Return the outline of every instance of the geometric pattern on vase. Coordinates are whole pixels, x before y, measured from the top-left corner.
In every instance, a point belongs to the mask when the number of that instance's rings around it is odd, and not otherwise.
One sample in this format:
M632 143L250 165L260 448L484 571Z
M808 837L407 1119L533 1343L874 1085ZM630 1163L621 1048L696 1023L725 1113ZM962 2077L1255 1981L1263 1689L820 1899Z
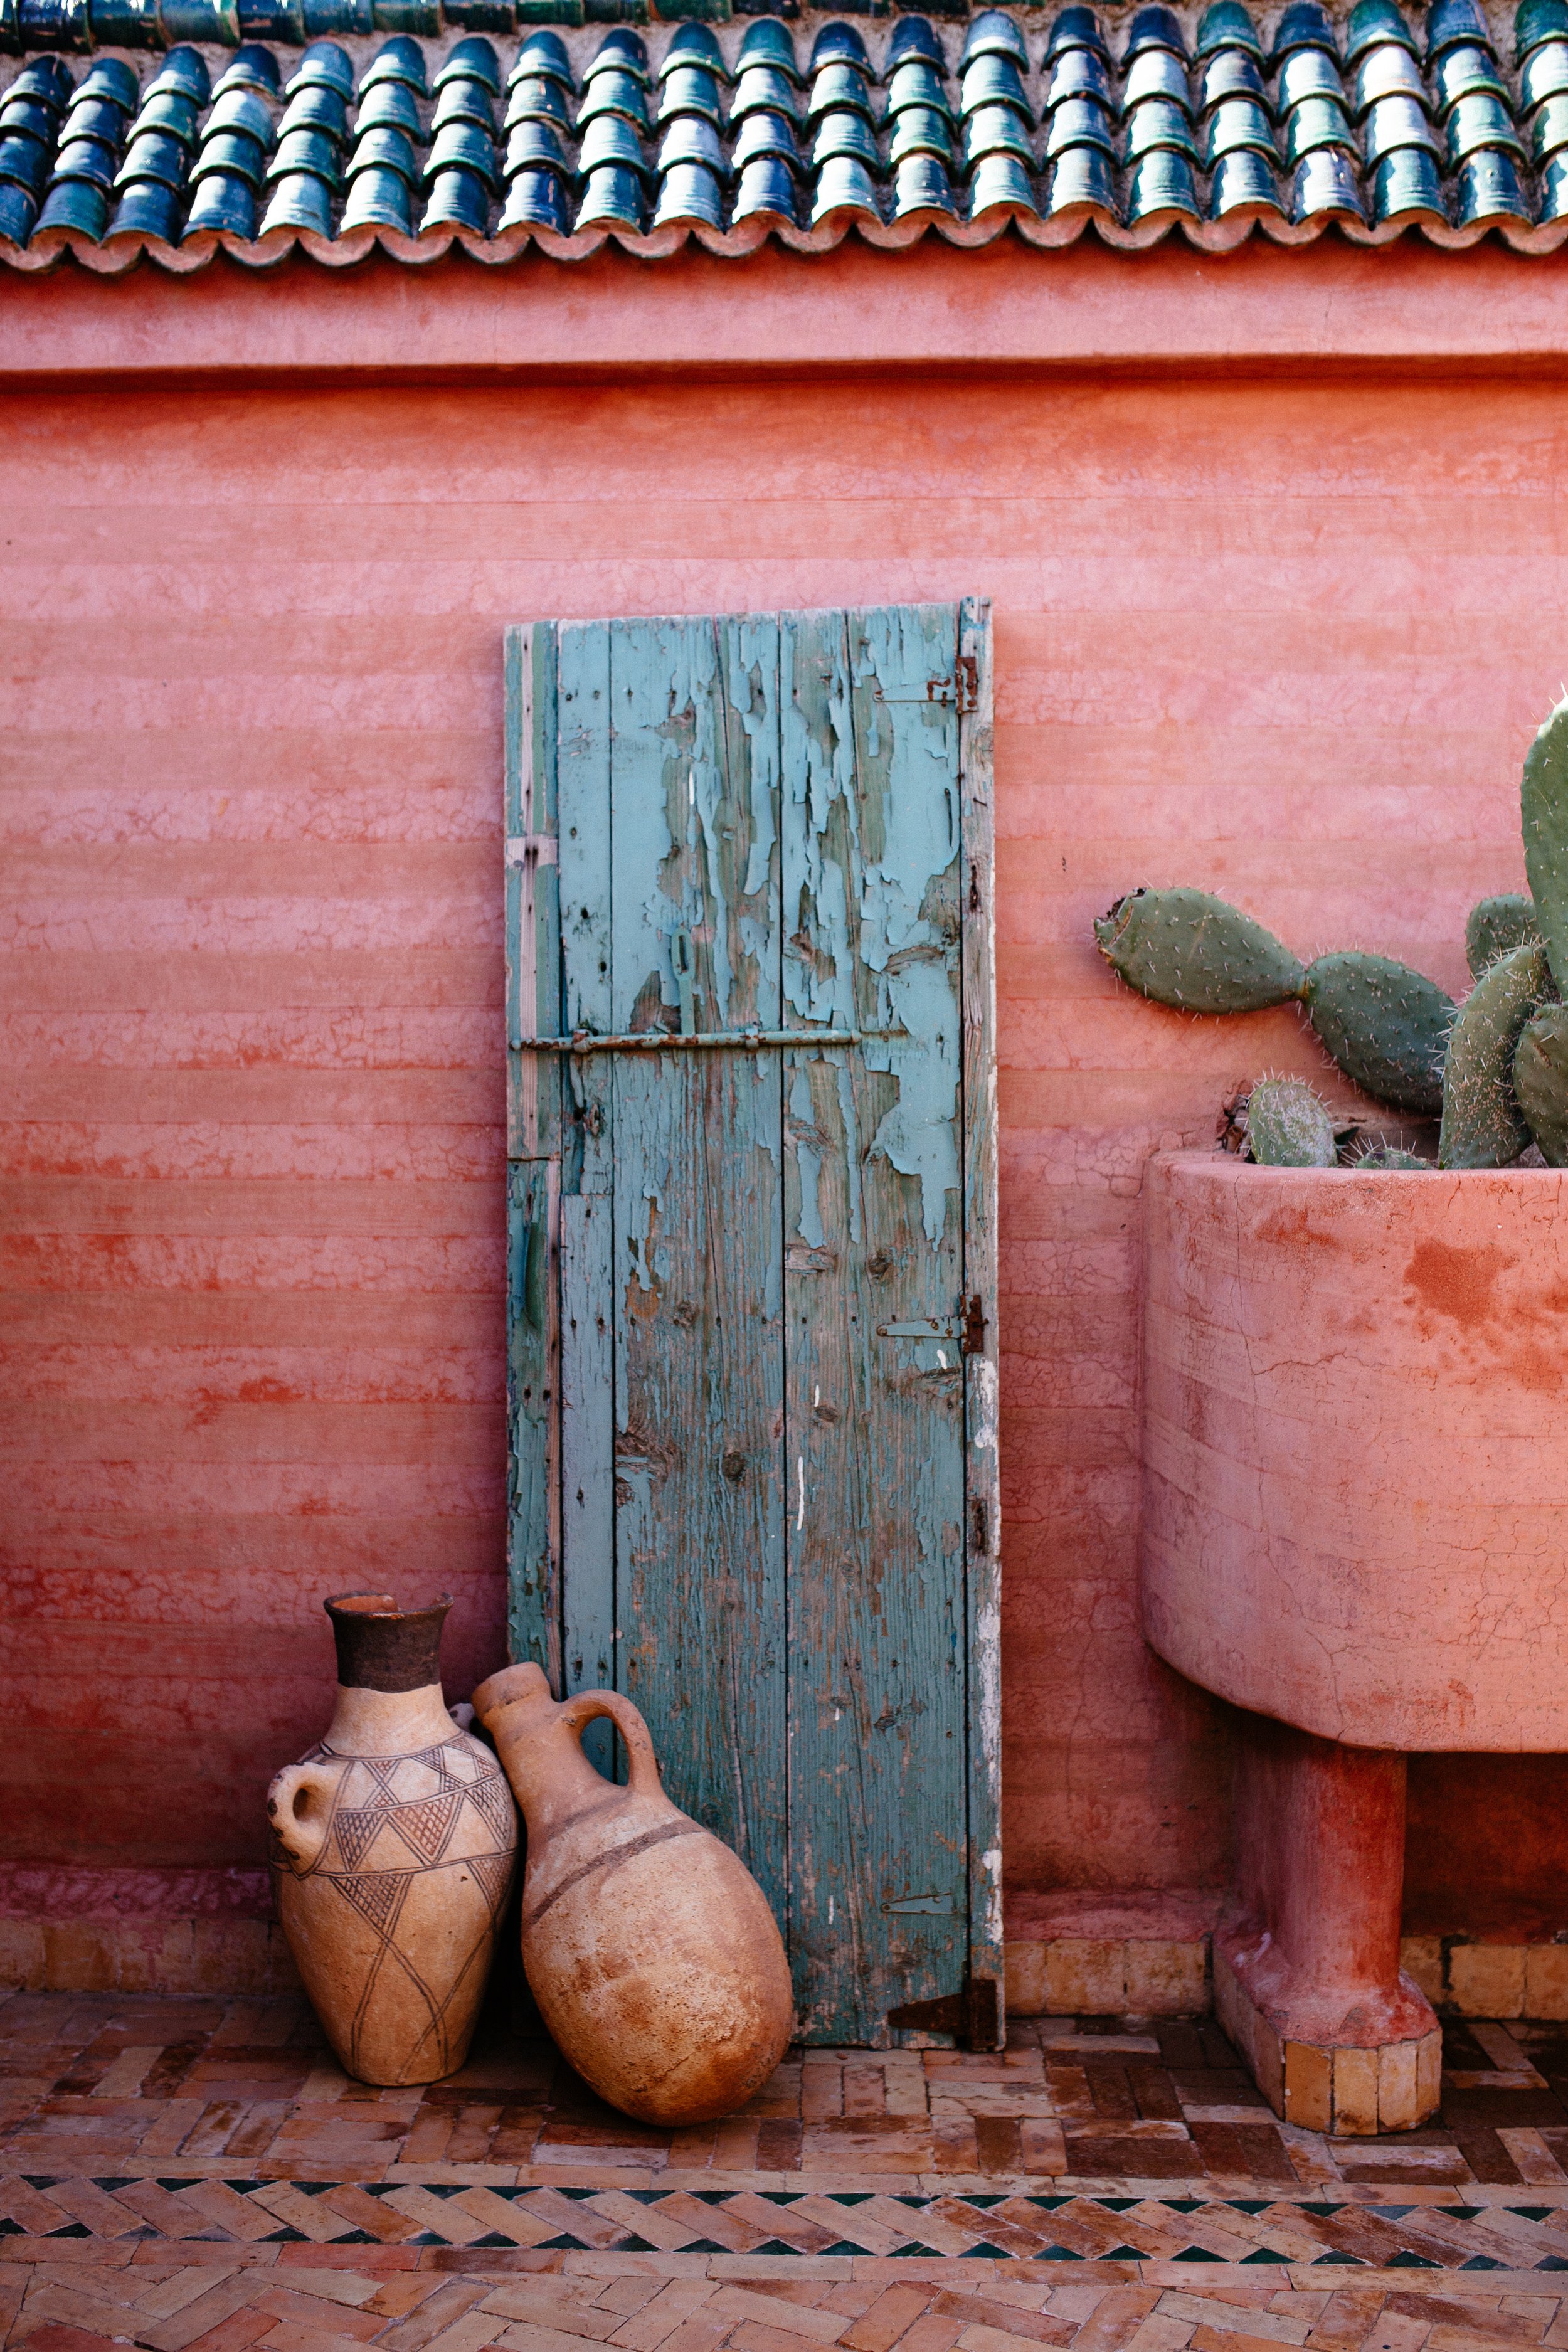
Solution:
M468 1857L468 1864L484 1890L490 1907L492 1920L498 1922L510 1891L515 1867L515 1856L509 1853L499 1853L492 1855L476 1855Z
M390 1817L390 1826L422 1863L428 1864L439 1861L451 1837L464 1800L461 1789L453 1793L426 1799L415 1803L398 1806Z
M392 1935L409 1887L410 1874L403 1873L379 1873L356 1875L334 1875L331 1881L336 1891L372 1924L384 1939Z
M470 1802L481 1812L497 1836L505 1836L508 1826L508 1818L512 1812L512 1801L504 1780L488 1777L474 1784L468 1792Z
M454 1738L400 1756L342 1756L322 1741L303 1760L333 1772L320 1851L309 1868L294 1864L273 1838L279 1899L306 1984L348 2071L363 2080L412 2081L438 2078L463 2062L496 1932L516 1872L517 1815L498 1759L472 1736L458 1731ZM322 1958L313 1967L307 1913L320 1924ZM337 1898L358 1924L351 1927Z

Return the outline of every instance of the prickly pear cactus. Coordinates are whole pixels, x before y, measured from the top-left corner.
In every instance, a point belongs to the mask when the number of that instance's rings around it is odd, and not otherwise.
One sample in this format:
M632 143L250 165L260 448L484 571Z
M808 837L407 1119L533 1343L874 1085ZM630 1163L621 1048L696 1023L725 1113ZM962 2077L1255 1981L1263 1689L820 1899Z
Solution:
M1554 709L1537 734L1525 759L1521 784L1521 824L1526 869L1541 934L1558 990L1568 991L1568 699Z
M1515 1094L1513 1069L1521 1031L1551 984L1544 947L1537 943L1522 945L1492 964L1484 973L1456 1017L1447 1050L1438 1163L1444 1168L1495 1168L1511 1165L1528 1147L1531 1136Z
M1558 1003L1542 1006L1524 1024L1511 1064L1514 1088L1531 1134L1550 1166L1568 1167L1568 1005Z
M1335 1134L1327 1108L1310 1086L1301 1080L1277 1077L1261 1079L1253 1086L1247 1106L1247 1136L1252 1159L1262 1165L1287 1167L1333 1167L1337 1159Z
M1467 961L1472 978L1479 981L1493 963L1520 946L1540 940L1532 901L1520 894L1501 894L1484 898L1472 908L1466 926Z
M1097 942L1110 965L1131 987L1161 1004L1194 1013L1223 1014L1264 1009L1300 996L1305 977L1302 964L1261 925L1219 898L1194 888L1139 890L1121 898L1094 926Z
M1388 958L1346 951L1320 957L1306 971L1303 1000L1314 1030L1336 1063L1365 1093L1399 1109L1420 1116L1436 1116L1442 1107L1444 1058L1455 1009L1452 1000L1424 975Z
M1352 1163L1356 1170L1369 1171L1431 1171L1435 1163L1400 1147L1384 1144L1370 1147Z

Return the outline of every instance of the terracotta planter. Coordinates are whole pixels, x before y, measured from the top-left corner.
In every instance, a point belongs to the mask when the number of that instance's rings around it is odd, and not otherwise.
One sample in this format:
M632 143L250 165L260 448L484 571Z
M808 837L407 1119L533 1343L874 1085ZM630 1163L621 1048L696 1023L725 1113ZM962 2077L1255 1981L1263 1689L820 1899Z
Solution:
M473 1695L476 1712L493 1735L527 1824L527 1864L522 1903L522 1957L530 1985L550 2032L568 2060L603 2098L626 2115L667 2126L705 2123L731 2113L762 2088L784 2055L793 2027L792 1984L780 1933L763 1892L737 1855L663 1794L650 1737L638 1709L617 1693L593 1690L557 1705L542 1669L530 1663L493 1675ZM582 1753L582 1728L602 1716L612 1718L627 1749L629 1786L608 1783Z
M455 1724L444 1704L437 1663L447 1599L405 1612L387 1595L345 1595L325 1602L336 1635L340 1685L336 1708L324 1742L275 1777L268 1793L278 1912L306 1989L341 2063L358 2079L380 2085L424 2084L454 2072L466 2059L515 1868L518 1822L504 1775L490 1750Z
M1568 1218L1564 1171L1365 1172L1258 1168L1213 1153L1158 1157L1146 1171L1142 1581L1146 1638L1177 1670L1239 1707L1237 1878L1215 1945L1216 2005L1280 2112L1325 2128L1363 2132L1419 2122L1437 2101L1436 2018L1398 1965L1405 1752L1417 1749L1561 1750L1568 1742Z
M1568 1741L1568 1172L1541 1170L1443 1174L1259 1169L1218 1153L1159 1157L1146 1173L1142 1591L1147 1638L1180 1671L1226 1697L1332 1740L1394 1749L1561 1750Z

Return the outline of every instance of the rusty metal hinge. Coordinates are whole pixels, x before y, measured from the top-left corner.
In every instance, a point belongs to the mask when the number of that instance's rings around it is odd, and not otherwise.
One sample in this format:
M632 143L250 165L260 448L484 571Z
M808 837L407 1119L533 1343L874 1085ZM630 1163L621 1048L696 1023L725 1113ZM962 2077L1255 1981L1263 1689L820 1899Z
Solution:
M978 711L980 696L978 656L972 655L959 656L957 664L958 709L960 716L974 715Z
M986 1322L982 1297L974 1293L956 1316L910 1318L875 1326L877 1336L900 1339L957 1340L961 1355L984 1354Z
M994 2050L998 2044L1000 2016L997 1983L994 1979L968 1977L959 1992L932 2000L908 2003L889 2011L888 2026L897 2030L951 2033L972 2052Z

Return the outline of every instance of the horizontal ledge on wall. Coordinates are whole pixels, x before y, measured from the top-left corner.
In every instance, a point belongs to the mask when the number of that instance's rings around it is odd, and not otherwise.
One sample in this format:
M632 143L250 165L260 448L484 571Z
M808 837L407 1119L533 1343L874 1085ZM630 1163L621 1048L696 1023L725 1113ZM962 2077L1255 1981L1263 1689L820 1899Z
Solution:
M1221 257L1165 247L1132 258L1086 246L1043 257L1007 243L968 253L936 247L892 256L851 244L813 257L763 251L739 265L689 253L653 265L607 251L571 270L539 264L500 275L452 258L418 272L373 259L342 275L292 262L258 278L227 263L183 280L143 268L124 280L100 280L72 266L49 278L9 278L0 383L29 388L113 380L113 390L206 377L257 382L515 382L630 374L794 374L1062 369L1272 373L1310 362L1354 368L1561 373L1568 365L1568 319L1555 270L1498 247L1446 255L1425 247L1365 252L1335 240L1300 252L1251 247Z

